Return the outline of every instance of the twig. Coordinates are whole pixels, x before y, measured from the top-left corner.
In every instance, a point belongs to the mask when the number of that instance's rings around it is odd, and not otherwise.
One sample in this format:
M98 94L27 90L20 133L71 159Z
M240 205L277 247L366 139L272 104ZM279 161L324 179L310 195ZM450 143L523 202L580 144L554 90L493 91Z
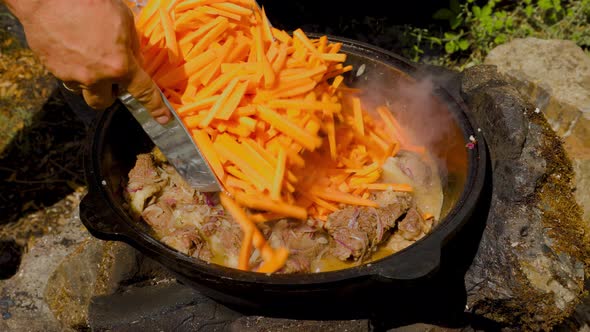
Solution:
M69 180L57 179L37 180L22 180L14 179L12 180L5 180L6 182L22 184L46 184L53 183L66 182Z
M56 166L67 173L73 176L76 180L80 180L80 179L79 175L72 171L57 163L53 160L49 160L49 162L55 166Z

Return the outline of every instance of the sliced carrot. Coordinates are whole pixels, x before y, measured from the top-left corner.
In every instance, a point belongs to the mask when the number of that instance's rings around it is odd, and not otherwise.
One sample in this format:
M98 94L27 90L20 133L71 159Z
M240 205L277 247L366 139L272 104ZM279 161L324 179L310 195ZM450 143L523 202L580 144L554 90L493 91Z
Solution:
M203 154L205 158L214 172L218 179L223 180L225 172L211 141L208 136L204 131L200 130L193 130L192 133L197 145Z
M358 186L369 190L377 190L386 191L390 190L392 191L409 192L413 192L413 188L409 185L405 184L380 183L379 183L372 183L368 184L365 184Z
M220 35L224 33L227 28L228 28L229 22L225 17L221 17L220 22L218 23L202 37L198 41L188 54L187 53L186 59L189 60L197 56L202 52L207 49L207 46L217 39Z
M268 122L278 130L288 135L305 147L309 150L312 151L319 147L322 143L321 139L317 136L313 136L287 119L264 106L258 105L259 116L264 120Z
M259 213L251 215L250 214L250 218L253 222L258 223L262 223L276 220L285 218L288 216L282 215L284 214L269 212L271 213Z
M160 78L155 79L159 86L166 87L173 86L183 81L188 77L194 74L199 70L212 61L215 57L215 52L211 50L204 52L190 61L177 68L167 72Z
M236 193L235 196L236 201L242 205L253 209L266 211L285 214L284 215L302 220L307 220L307 213L305 209L299 206L279 202L275 202L268 198L257 195L251 195L240 193Z
M378 206L376 202L371 200L365 199L346 193L339 192L334 190L324 189L312 189L312 194L329 201L332 201L345 204L358 205L363 206L376 207Z
M236 110L244 95L246 91L248 84L247 82L240 82L237 86L228 97L227 100L220 111L215 115L215 118L223 120L228 120Z
M264 273L273 273L280 269L285 263L288 257L289 253L286 248L278 248L275 253L271 260L265 261L259 268L257 272Z
M147 4L142 10L139 15L136 21L136 25L138 29L139 29L143 28L149 19L156 14L156 13L160 7L160 0L152 0L147 3Z
M206 98L201 99L197 101L191 103L187 103L183 104L180 108L176 109L177 114L181 115L181 116L185 115L189 115L197 111L203 110L207 108L212 107L219 98L219 96L217 95Z
M160 19L162 23L167 48L169 53L168 52L169 59L171 63L177 63L180 61L179 54L179 50L173 25L172 20L168 12L161 8L159 10Z
M273 182L273 187L272 185L270 193L272 199L276 201L280 200L280 193L285 172L286 166L286 153L284 149L280 149L277 160L277 165L275 171Z

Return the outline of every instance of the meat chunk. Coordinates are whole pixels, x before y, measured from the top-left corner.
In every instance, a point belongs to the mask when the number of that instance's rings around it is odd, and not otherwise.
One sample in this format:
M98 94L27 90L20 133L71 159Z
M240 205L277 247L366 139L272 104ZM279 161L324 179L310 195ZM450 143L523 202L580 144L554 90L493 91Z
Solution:
M201 237L196 229L182 229L176 231L165 237L161 238L161 242L187 255L207 261L211 260L212 254L206 241Z
M432 219L424 219L419 211L416 207L412 207L408 211L402 221L399 222L396 230L387 242L386 247L390 249L394 252L397 252L406 248L429 233L433 225Z
M129 180L127 185L126 192L130 199L130 208L134 216L140 216L144 208L147 200L161 190L166 183L157 170L152 158L150 154L140 154L137 158L135 166L128 174Z
M160 201L145 208L141 215L144 220L157 232L164 232L172 226L173 220L173 212L169 205L164 202Z
M418 186L424 186L428 187L432 185L436 175L432 167L425 162L417 153L406 151L400 151L395 157L388 159L384 168L387 174L395 180L400 181L399 183L406 183L410 182Z
M212 233L209 237L212 250L216 255L219 261L222 261L226 266L237 267L242 238L243 235L240 226L234 221L230 219L221 218L217 218L208 225L212 228L208 230Z
M351 258L356 261L364 258L367 253L371 253L385 238L386 233L396 225L397 220L405 214L410 207L411 201L409 194L391 192L378 197L380 208L366 207L349 207L332 213L324 226L333 240L331 244L331 254L343 261L347 260Z
M421 238L429 232L432 225L430 220L425 220L416 208L411 208L408 212L403 220L399 223L398 227L398 231L401 236L406 240L415 241Z
M276 222L271 226L266 227L262 231L269 235L268 240L271 246L275 248L282 247L288 247L290 253L285 265L278 273L311 272L311 267L313 262L321 258L322 254L327 250L329 241L328 236L323 230L315 228L297 221L283 219Z

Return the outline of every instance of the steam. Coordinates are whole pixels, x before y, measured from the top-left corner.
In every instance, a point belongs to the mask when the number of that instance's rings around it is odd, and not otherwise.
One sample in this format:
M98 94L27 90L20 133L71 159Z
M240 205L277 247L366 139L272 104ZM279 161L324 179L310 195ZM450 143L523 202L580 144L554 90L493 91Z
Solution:
M361 70L356 70L356 85L362 89L363 93L362 99L366 109L371 112L381 105L386 105L404 129L406 135L412 144L426 147L428 150L441 151L441 144L457 144L457 125L443 100L436 96L436 90L442 84L450 84L451 76L446 74L425 76L415 80L391 69L384 72L377 70L378 66L366 66ZM377 118L377 114L372 114Z

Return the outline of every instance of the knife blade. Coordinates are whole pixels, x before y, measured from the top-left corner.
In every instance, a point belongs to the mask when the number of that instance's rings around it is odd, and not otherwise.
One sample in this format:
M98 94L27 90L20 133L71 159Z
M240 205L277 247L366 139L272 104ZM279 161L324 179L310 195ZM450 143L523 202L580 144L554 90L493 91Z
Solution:
M146 133L154 143L161 151L170 163L187 182L191 186L196 190L202 192L214 192L221 191L221 186L217 178L192 138L189 132L168 101L160 90L163 101L170 111L171 115L170 121L164 125L160 124L153 118L149 112L137 99L127 92L121 94L118 98L138 122Z

